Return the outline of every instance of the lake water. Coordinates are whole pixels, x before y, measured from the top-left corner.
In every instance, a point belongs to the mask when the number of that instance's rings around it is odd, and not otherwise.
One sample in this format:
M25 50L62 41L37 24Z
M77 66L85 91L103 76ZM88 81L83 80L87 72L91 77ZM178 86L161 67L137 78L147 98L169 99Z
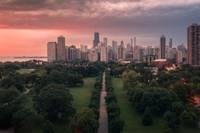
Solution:
M47 61L47 58L45 57L19 57L21 58L15 57L0 57L0 62L21 62L34 60Z

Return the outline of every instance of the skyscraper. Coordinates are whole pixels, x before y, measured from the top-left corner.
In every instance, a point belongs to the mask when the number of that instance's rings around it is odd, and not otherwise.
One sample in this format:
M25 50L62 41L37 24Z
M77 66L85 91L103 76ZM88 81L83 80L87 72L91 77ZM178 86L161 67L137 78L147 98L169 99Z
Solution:
M188 34L187 32L188 39L187 37L188 43L188 63L193 66L200 66L200 25L196 24L194 24L188 27Z
M105 44L101 44L100 51L100 61L105 62L109 61L108 60L107 47Z
M165 59L166 58L165 55L166 50L165 52L166 48L166 38L163 34L160 39L160 49L161 55L161 59Z
M103 43L106 47L108 44L108 40L105 36L103 39Z
M177 57L176 58L177 64L182 64L186 63L187 57L187 51L186 47L182 44L180 45L178 45L177 48Z
M65 37L61 36L60 35L57 39L57 60L60 61L65 61L66 60L65 55L66 55L65 42Z
M122 60L125 59L125 54L124 41L121 41L121 43L118 48L118 59Z
M170 38L169 43L169 48L172 48L173 46L173 40L174 39Z
M117 41L112 41L112 45L113 55L113 60L115 60L115 62L118 58L118 46Z
M100 36L98 32L95 32L94 34L93 47L97 47L100 42Z
M53 62L57 60L57 48L56 44L57 46L56 42L48 42L47 46L47 50L48 62Z

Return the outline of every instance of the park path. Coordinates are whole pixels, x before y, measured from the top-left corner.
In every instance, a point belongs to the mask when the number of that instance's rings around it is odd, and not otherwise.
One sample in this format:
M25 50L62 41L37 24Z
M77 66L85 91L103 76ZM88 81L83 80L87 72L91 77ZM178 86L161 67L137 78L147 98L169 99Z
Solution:
M102 87L100 99L100 113L99 122L99 126L98 133L108 133L108 116L106 108L106 103L105 98L107 94L106 90L105 77L105 73L104 71L103 76Z

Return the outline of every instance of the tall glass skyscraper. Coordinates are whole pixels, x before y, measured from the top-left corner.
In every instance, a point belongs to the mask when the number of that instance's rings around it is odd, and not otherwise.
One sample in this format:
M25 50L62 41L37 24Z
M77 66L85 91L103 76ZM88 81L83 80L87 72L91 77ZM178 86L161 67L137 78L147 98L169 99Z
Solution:
M94 34L93 47L97 47L100 42L100 36L98 32L95 32Z

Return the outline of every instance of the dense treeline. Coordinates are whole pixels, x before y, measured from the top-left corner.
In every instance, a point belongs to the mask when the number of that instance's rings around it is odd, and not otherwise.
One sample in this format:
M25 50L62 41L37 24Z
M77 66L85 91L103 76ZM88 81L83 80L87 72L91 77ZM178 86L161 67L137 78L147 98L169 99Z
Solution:
M116 97L114 92L114 88L112 87L112 83L110 73L108 70L106 73L106 87L107 93L106 100L108 116L109 132L110 133L118 133L122 132L124 124L124 122L120 117L120 109L118 105Z
M99 118L99 114L100 100L100 96L102 85L102 74L96 78L96 80L94 88L92 92L92 95L90 100L89 107L90 108L94 111L97 117L98 120Z
M36 62L25 62L21 63L6 63L0 64L0 129L14 128L17 133L22 127L27 129L34 126L41 129L45 133L54 132L54 127L53 127L55 123L70 123L70 122L76 111L72 105L73 98L68 88L69 87L83 86L83 78L86 76L95 76L99 74L104 68L105 64L101 63L95 63L73 64L64 64L60 63L50 64L36 64ZM90 113L91 118L87 119L95 122L98 117L98 101L93 100L91 103L92 108L88 110L83 110L84 114ZM100 85L101 79L98 78L95 87L94 91L101 88L97 85ZM93 91L94 95L93 98L99 95ZM96 132L97 129L97 124L93 127ZM82 115L82 112L79 112L75 115Z
M26 91L31 88L32 89L36 92L38 93L40 89L44 87L49 84L55 83L56 84L63 84L68 87L76 86L80 86L83 85L83 78L86 77L92 77L100 75L101 71L105 68L105 64L99 62L95 63L75 64L58 64L60 63L52 64L46 64L42 65L38 64L35 64L31 62L25 62L23 63L10 63L0 64L0 88L5 89L7 89L11 87L15 87L17 89L22 92Z
M191 86L190 87L191 82L186 81L187 78L180 73L179 74L180 70L173 72L169 73L165 72L166 76L162 72L155 77L149 77L145 75L147 73L139 73L133 70L128 69L124 72L122 76L124 84L124 88L127 92L129 100L138 113L142 115L142 118L141 122L144 126L148 126L153 124L154 118L163 118L166 122L168 132L176 132L180 126L185 126L194 128L198 126L199 117L199 113L198 109L191 104L189 99L192 95ZM170 84L166 85L166 81L168 84L170 79ZM146 78L145 80L141 80L142 78ZM151 71L147 74L150 75ZM183 76L177 76L181 74ZM198 72L197 73L193 75L196 75Z

